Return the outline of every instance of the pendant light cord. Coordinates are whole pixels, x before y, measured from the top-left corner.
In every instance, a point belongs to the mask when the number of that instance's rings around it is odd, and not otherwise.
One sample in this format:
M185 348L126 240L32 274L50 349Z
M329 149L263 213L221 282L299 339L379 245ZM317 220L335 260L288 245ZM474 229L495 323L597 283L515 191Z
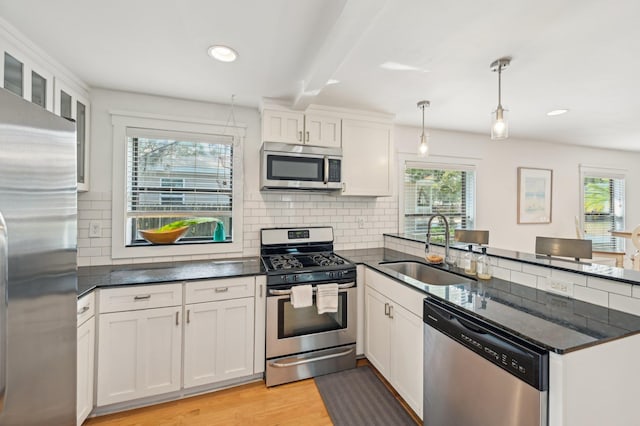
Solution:
M234 146L240 143L240 135L238 131L238 128L235 116L235 94L231 94L231 102L230 111L226 122L223 130L223 134L226 134L227 128L231 122L236 135L231 137L238 140L234 140Z
M422 136L426 135L425 134L425 126L424 122L425 110L425 106L424 104L421 106L422 110Z

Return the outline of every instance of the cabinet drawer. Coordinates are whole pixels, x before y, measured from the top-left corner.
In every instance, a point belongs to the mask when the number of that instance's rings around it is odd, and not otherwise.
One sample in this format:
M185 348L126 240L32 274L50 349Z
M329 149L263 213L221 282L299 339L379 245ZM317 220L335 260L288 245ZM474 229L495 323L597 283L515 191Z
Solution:
M426 296L426 294L416 289L413 289L406 285L400 283L391 278L387 277L382 274L368 268L365 269L365 281L366 285L376 290L396 303L404 307L417 316L422 317L423 301Z
M104 313L163 307L177 306L182 304L182 283L169 284L138 286L129 286L121 288L105 289L100 291L99 302L100 300L100 312Z
M240 298L249 297L253 297L255 293L255 277L243 277L241 278L232 278L213 280L207 280L191 282L186 283L185 302L187 304Z
M78 327L84 323L85 321L94 316L95 312L95 295L93 291L91 293L84 296L77 301L77 325Z

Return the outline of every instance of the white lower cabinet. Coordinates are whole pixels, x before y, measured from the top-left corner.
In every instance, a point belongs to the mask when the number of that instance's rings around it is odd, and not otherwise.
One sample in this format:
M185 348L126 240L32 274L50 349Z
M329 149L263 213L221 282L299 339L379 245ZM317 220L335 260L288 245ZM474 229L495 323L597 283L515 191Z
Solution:
M99 297L98 338L97 407L161 394L181 389L182 317L182 283L157 285L130 286L100 290Z
M94 385L95 326L94 307L94 296L92 292L91 294L83 297L78 301L77 330L77 398L76 403L77 425L81 425L93 409Z
M181 358L181 340L182 334L181 315L182 307L168 307L102 314L100 316L99 334L97 404L99 406L180 390Z
M423 392L423 325L421 315L421 305L424 295L376 272L366 268L365 275L365 356L389 382L420 418L422 418Z
M101 407L154 396L251 376L264 371L264 310L266 293L264 277L249 277L203 280L167 284L113 288L100 291L100 311L98 325L97 406ZM256 331L256 320L262 329Z
M253 374L254 336L254 298L241 298L207 303L189 304L185 306L186 316L184 350L184 388L208 384Z

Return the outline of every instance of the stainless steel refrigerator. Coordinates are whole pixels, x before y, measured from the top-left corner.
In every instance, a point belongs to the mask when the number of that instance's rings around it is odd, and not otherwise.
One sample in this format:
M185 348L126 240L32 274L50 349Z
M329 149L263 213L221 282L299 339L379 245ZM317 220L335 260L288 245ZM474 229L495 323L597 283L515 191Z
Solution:
M76 425L76 295L77 283L76 268L77 220L75 124L57 116L0 88L0 344L0 425Z

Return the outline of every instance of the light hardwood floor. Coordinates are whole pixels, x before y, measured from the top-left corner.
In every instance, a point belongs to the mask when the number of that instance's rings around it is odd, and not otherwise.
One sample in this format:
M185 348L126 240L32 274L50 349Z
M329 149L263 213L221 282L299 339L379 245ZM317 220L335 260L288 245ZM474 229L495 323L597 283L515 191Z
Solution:
M268 388L261 381L211 393L124 412L88 419L83 425L88 426L109 425L118 426L163 426L186 425L192 426L267 425L291 425L328 426L332 423L313 379L309 379ZM408 410L417 424L422 424L412 411ZM371 365L365 360L359 360L358 366ZM406 408L406 404L399 397L396 392L392 392Z

